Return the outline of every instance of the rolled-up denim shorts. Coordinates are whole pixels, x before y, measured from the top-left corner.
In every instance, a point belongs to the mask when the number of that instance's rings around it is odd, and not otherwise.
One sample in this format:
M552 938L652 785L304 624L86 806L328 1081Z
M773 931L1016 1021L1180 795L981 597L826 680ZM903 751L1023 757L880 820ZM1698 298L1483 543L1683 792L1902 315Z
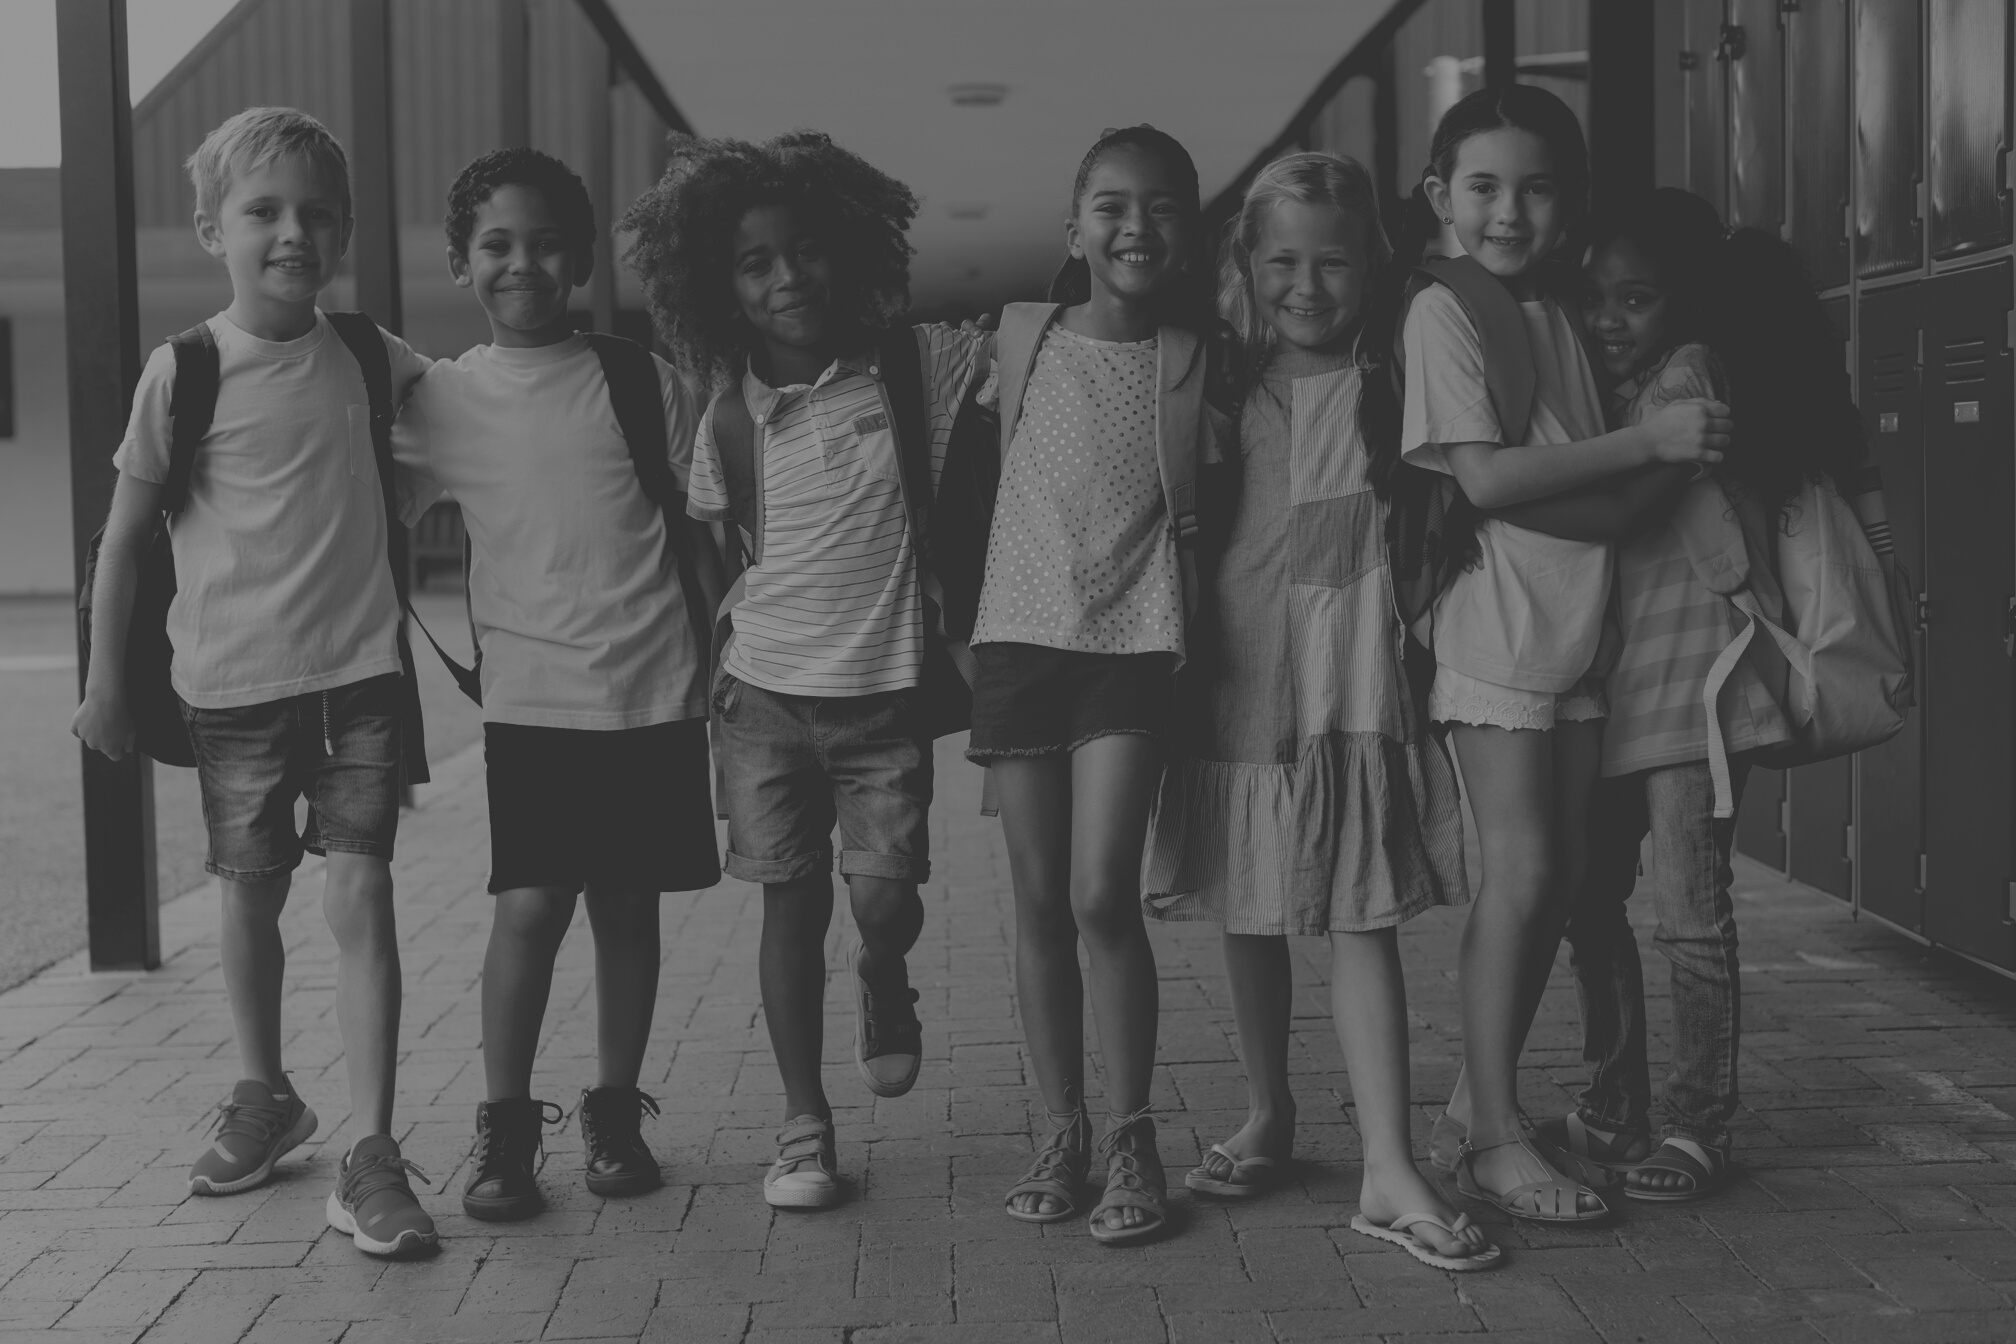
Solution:
M392 859L400 803L400 674L391 673L330 690L234 708L204 709L182 704L194 751L209 842L208 872L228 879L253 882L290 872L300 864L304 851L320 854L336 851ZM294 803L307 798L306 827L297 834Z
M833 871L833 831L839 827L839 873L921 884L930 876L928 818L934 783L932 743L917 730L913 689L848 697L784 695L751 685L724 671L717 675L712 701L716 757L722 774L729 831L725 869L731 877L758 883L779 883Z

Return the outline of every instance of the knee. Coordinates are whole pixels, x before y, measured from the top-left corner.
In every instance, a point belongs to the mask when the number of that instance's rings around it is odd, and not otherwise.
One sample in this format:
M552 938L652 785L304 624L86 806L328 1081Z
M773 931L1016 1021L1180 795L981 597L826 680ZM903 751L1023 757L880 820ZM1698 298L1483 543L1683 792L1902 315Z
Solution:
M914 885L886 879L857 877L850 879L850 906L856 925L865 931L873 932L910 922L921 916L921 901Z
M1033 943L1048 946L1075 946L1079 931L1067 895L1042 893L1037 894L1017 893L1017 918L1018 936L1023 943Z
M1496 863L1487 872L1486 886L1491 898L1522 918L1538 917L1555 905L1559 867L1544 856L1530 855Z
M349 933L364 931L381 924L389 929L393 918L392 885L388 866L382 861L367 860L359 862L330 863L325 872L324 912L331 929L341 938Z
M1104 884L1092 884L1073 890L1070 909L1077 927L1088 943L1115 944L1141 932L1142 917L1135 891Z
M763 935L766 940L800 942L809 940L823 942L831 920L832 898L830 883L823 876L815 882L798 882L765 886Z
M572 919L575 898L571 894L555 891L518 891L499 895L494 916L492 938L531 944L557 943L564 935Z

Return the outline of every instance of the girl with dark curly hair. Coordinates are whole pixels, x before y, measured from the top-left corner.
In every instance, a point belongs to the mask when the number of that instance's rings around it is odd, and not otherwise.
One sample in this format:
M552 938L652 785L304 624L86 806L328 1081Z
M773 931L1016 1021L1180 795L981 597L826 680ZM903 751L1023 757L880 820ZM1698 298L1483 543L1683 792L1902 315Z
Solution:
M1166 1184L1148 1106L1157 1031L1157 974L1138 899L1144 836L1173 714L1173 684L1196 591L1195 538L1200 464L1222 462L1231 419L1204 395L1224 382L1209 301L1209 252L1191 157L1168 134L1143 125L1105 133L1080 163L1064 228L1070 256L1047 304L1010 305L998 336L1003 471L973 644L978 664L969 756L993 768L1018 909L1017 975L1024 1026L1052 1132L1031 1170L1006 1195L1008 1216L1042 1224L1078 1216L1093 1153L1084 1093L1083 996L1077 950L1081 936L1090 954L1090 992L1107 1071L1104 1197L1091 1212L1090 1233L1103 1242L1139 1241L1164 1227Z
M890 1098L909 1091L921 1066L921 1031L905 960L924 918L917 886L929 876L927 817L933 789L934 671L948 664L939 639L937 579L920 561L913 494L938 489L956 415L984 366L990 337L945 327L891 326L908 301L908 227L918 207L910 190L818 133L795 132L764 143L677 138L666 175L624 218L635 238L626 256L647 290L657 329L682 366L717 389L696 437L690 509L694 517L727 525L750 559L723 607L712 704L729 839L727 872L765 887L760 973L765 1014L786 1097L776 1159L762 1183L766 1202L779 1207L826 1208L838 1200L832 1111L821 1082L826 933L832 916L833 828L860 942L853 952L857 1067L871 1092Z

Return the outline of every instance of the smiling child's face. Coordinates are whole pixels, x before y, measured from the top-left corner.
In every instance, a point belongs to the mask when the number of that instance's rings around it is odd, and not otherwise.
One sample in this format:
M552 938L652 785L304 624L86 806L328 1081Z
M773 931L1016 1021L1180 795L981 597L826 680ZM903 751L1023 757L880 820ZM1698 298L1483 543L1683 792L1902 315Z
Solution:
M1507 127L1472 134L1459 145L1448 182L1431 176L1427 183L1430 198L1439 215L1453 220L1454 230L1465 251L1501 280L1517 280L1530 274L1560 243L1569 219L1553 154L1544 140L1531 131Z
M1587 284L1581 309L1584 327L1596 347L1605 372L1619 383L1644 371L1671 345L1670 300L1659 271L1629 239L1616 239L1595 252L1583 272Z
M566 311L573 287L587 279L593 260L570 244L560 218L544 192L523 184L505 183L477 208L466 251L449 253L451 270L458 285L471 288L490 319L494 341L501 345L538 345L560 340L573 330Z
M764 344L804 351L822 350L833 335L834 284L830 258L819 240L801 225L790 208L782 205L753 208L741 218L732 241L732 272L734 292L745 320Z
M1254 301L1260 314L1284 342L1307 350L1332 346L1349 330L1361 310L1368 268L1365 220L1327 203L1310 204L1291 200L1277 203L1264 219L1250 262Z
M344 211L342 182L306 155L284 154L233 177L214 217L198 213L198 238L208 252L224 261L233 283L234 300L281 309L312 307L317 295L333 280L349 239L350 223Z
M1065 225L1070 255L1086 260L1095 288L1124 301L1143 302L1179 273L1194 247L1195 231L1184 204L1185 189L1174 168L1162 157L1135 145L1118 145L1104 153L1093 166L1075 212Z

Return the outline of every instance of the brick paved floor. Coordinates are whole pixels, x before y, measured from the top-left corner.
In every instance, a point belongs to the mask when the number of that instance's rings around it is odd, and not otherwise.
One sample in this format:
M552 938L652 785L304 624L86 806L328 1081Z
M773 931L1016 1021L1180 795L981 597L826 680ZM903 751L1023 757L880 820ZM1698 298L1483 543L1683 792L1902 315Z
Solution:
M1498 1273L1445 1276L1349 1233L1357 1150L1314 939L1297 945L1301 1159L1283 1190L1237 1209L1175 1197L1176 1234L1151 1248L1102 1249L1076 1224L1037 1230L1003 1218L1000 1194L1031 1154L1031 1113L1010 985L1010 903L997 828L975 816L977 774L946 752L927 925L911 966L927 1024L927 1069L909 1097L874 1102L852 1073L844 982L831 982L828 1066L850 1203L822 1215L772 1215L756 1192L779 1104L752 975L759 907L746 885L667 899L659 1021L645 1085L665 1101L651 1135L672 1183L637 1201L604 1202L585 1193L573 1118L554 1136L542 1176L551 1211L508 1229L464 1219L457 1198L480 1082L476 981L488 922L481 769L465 754L404 824L398 873L407 991L399 1122L406 1151L441 1183L424 1197L445 1234L440 1255L423 1263L375 1263L323 1226L322 1205L346 1130L330 956L311 867L288 916L290 1067L324 1127L262 1190L220 1199L186 1199L183 1170L202 1140L189 1129L236 1075L207 892L164 909L165 967L150 976L89 976L75 959L0 997L0 1339L223 1341L675 1340L680 1341L1253 1341L1477 1335L1529 1341L1959 1341L2016 1339L2016 995L2006 983L1847 918L1837 903L1747 869L1737 895L1747 963L1739 1181L1704 1206L1628 1206L1611 1226L1560 1232L1484 1218L1512 1258ZM1212 928L1156 929L1165 1014L1156 1093L1171 1170L1237 1125L1244 1106ZM1458 916L1422 917L1402 937L1413 996L1417 1145L1453 1078L1458 1042L1453 962ZM564 952L536 1090L572 1109L593 1047L590 943L578 927ZM1535 1030L1524 1100L1538 1114L1562 1108L1580 1073L1578 1025L1564 965Z

